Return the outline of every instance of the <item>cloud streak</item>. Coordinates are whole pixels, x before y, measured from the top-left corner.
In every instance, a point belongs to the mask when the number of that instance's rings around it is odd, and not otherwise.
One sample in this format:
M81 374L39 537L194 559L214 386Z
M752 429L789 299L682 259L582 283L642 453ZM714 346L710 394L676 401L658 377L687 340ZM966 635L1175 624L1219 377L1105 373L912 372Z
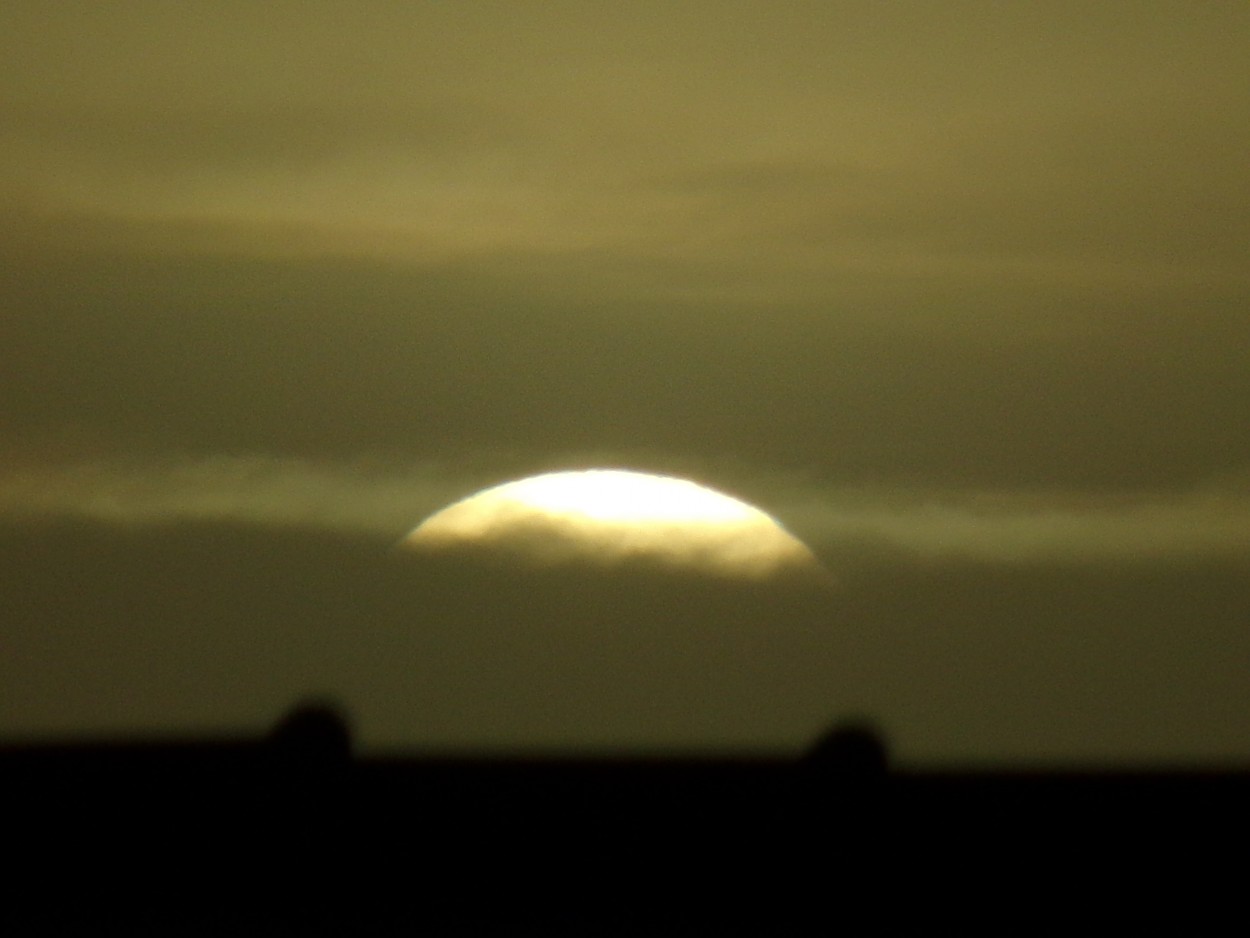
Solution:
M910 489L870 490L758 477L729 486L776 517L836 569L885 554L922 563L951 560L997 563L1184 561L1192 558L1242 560L1250 558L1250 491L1236 480L1183 491L1142 495ZM521 473L435 464L405 464L373 460L323 461L262 456L223 457L142 462L101 460L11 467L0 473L0 515L11 520L74 516L119 525L167 524L188 521L226 521L262 526L315 529L390 539L401 537L423 519L452 501Z
M192 460L169 460L144 464L116 461L87 462L11 471L0 477L0 512L10 517L78 516L117 524L157 524L196 520L235 521L260 525L325 529L354 534L398 536L415 525L421 518L464 492L434 470L402 470L359 462L320 464L294 459L263 457L218 457Z
M1250 497L1242 490L1213 488L1150 496L942 492L904 491L868 494L846 491L795 505L784 513L796 517L795 530L808 541L851 561L859 553L871 556L882 551L899 552L919 561L962 560L992 563L1104 563L1250 557Z

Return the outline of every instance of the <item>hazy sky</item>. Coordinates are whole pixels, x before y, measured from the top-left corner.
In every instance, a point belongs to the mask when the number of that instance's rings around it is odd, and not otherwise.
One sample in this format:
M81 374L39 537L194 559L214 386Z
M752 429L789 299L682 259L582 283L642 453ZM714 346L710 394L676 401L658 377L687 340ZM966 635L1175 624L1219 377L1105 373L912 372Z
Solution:
M871 713L905 758L1250 758L1250 340L1250 7L1238 2L677 2L651 3L31 2L10 0L0 12L0 617L0 732L264 726L302 692L340 695L372 745L799 745L839 713ZM596 465L680 473L737 495L780 518L841 580L836 595L735 598L698 584L652 586L512 580L491 606L468 570L395 567L388 547L429 512L480 487L540 471Z

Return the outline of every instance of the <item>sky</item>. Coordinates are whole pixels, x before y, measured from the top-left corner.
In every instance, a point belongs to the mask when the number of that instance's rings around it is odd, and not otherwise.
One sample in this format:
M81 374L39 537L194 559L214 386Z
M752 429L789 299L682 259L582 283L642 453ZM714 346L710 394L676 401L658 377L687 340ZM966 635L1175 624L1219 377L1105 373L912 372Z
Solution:
M1250 274L1249 6L1234 2L718 2L397 4L376 2L10 2L0 14L0 735L210 732L267 727L304 694L341 700L365 748L800 749L838 717L872 719L902 761L1196 763L1250 758ZM522 572L395 559L393 544L430 513L479 489L536 473L598 465L688 477L762 508L810 547L838 583L827 593L627 572Z

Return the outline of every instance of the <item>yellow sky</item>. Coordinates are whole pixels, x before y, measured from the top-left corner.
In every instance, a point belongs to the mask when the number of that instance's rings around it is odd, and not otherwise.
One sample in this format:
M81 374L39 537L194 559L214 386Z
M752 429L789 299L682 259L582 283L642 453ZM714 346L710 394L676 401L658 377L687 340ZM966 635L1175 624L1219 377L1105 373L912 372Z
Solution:
M0 558L23 575L0 578L0 683L22 702L0 729L220 718L266 721L311 683L357 695L372 740L522 732L564 739L602 682L605 720L632 739L691 739L695 731L790 745L845 706L878 713L907 751L922 754L1245 754L1246 484L1250 462L1250 54L1250 6L1242 2L813 2L465 3L9 0L0 9ZM774 514L846 583L845 597L762 634L734 597L714 595L688 616L679 593L628 596L649 631L637 642L592 585L560 582L541 608L473 591L460 574L398 582L375 554L438 507L512 478L598 465L695 478ZM737 696L702 724L688 688L714 693L723 675ZM640 728L636 703L655 696L674 721ZM563 614L591 616L590 632L561 631Z
M578 3L440 5L216 4L191 14L156 3L18 5L7 11L0 86L5 117L0 146L9 204L38 211L95 214L149 228L144 247L181 243L198 227L225 247L316 250L498 264L512 256L569 259L590 253L621 263L686 267L671 289L696 289L732 271L745 289L766 295L785 280L803 301L840 295L828 279L870 275L1124 283L1140 278L1244 282L1247 186L1240 162L1249 140L1243 113L1249 15L1237 5L1145 4L931 4L646 4L617 9ZM597 286L613 287L609 271L595 269Z

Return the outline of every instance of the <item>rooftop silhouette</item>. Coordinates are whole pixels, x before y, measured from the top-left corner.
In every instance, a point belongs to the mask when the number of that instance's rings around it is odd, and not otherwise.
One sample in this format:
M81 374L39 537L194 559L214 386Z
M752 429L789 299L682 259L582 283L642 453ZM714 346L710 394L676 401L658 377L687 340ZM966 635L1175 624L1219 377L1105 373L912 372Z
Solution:
M1084 897L1112 870L1172 888L1219 865L1209 843L1213 831L1229 842L1244 842L1250 774L1230 771L919 771L891 766L885 740L862 720L836 725L800 759L468 756L354 757L349 722L331 703L303 703L260 738L12 745L0 751L0 788L11 811L5 843L18 866L3 915L28 927L80 927L105 921L185 933L225 928L267 934L293 926L371 933L399 928L430 934L554 933L653 934L854 923L852 930L929 923L955 907L969 926L1005 902L1030 923Z

